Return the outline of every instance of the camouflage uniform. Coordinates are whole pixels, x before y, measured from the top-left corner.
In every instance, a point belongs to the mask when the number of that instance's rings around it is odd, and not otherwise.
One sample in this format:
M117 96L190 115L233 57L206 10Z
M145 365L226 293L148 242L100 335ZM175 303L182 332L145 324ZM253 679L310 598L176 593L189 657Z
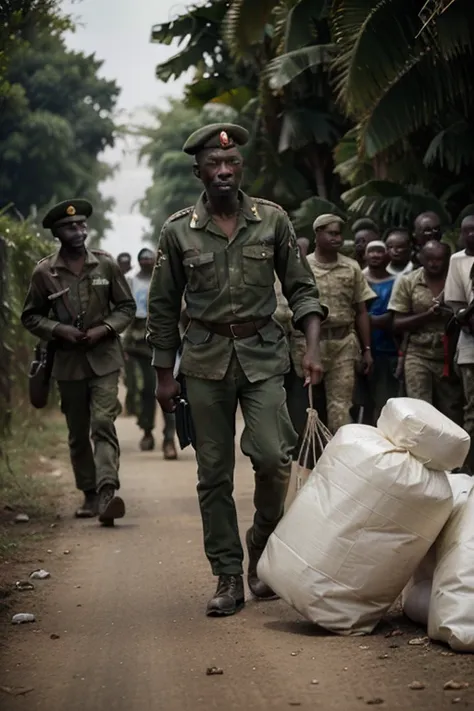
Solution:
M463 422L462 408L463 398L461 382L454 370L453 364L447 359L446 340L446 314L441 313L438 317L425 324L416 331L407 334L407 344L405 348L404 376L406 393L408 397L424 400L432 404L441 412L461 426ZM424 269L420 268L401 277L395 282L388 309L396 314L410 315L426 312L433 304L433 295L426 282Z
M374 299L376 295L368 284L357 262L349 257L339 254L336 262L327 264L318 262L314 254L308 256L308 263L313 273L321 296L321 300L329 310L329 314L321 329L321 352L324 371L324 385L326 397L327 424L331 432L335 433L341 426L350 423L350 410L353 398L355 379L355 366L360 350L355 329L355 305ZM291 340L291 353L297 374L302 376L301 363L305 350L305 343L296 333Z

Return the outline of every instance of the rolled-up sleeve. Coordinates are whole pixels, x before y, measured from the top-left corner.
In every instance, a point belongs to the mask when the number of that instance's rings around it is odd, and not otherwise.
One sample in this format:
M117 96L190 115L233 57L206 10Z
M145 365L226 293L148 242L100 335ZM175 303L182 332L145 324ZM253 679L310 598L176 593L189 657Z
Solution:
M317 315L323 320L327 317L328 309L320 303L318 290L314 277L305 257L300 255L293 227L288 217L282 212L278 222L277 239L277 252L275 258L275 269L282 286L283 293L293 314L293 323L296 329L302 330L302 322L305 317L311 314Z
M181 341L179 327L181 313L182 299L186 283L180 247L171 227L164 226L159 239L157 257L149 290L148 301L147 334L146 339L152 350L152 365L161 368L173 368Z

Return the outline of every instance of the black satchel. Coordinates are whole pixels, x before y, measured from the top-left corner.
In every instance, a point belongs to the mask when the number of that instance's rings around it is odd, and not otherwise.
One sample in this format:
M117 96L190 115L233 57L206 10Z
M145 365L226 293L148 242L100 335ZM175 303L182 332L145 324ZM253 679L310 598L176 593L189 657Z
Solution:
M181 387L181 392L177 399L177 404L175 412L175 418L176 432L179 443L182 450L190 445L196 450L196 437L194 424L189 403L187 397L185 377L179 373L176 378Z

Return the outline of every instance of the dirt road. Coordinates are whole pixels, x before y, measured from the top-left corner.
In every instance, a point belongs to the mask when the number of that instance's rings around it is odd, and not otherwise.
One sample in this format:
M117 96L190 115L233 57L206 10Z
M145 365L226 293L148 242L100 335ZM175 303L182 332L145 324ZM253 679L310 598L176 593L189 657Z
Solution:
M318 632L281 601L262 603L249 602L243 612L231 619L209 619L204 616L205 603L215 587L202 551L200 518L195 496L195 466L193 454L186 450L177 462L163 463L160 453L137 452L138 432L132 420L122 418L118 423L122 446L122 492L128 507L127 517L113 529L101 529L96 522L78 522L67 516L59 526L57 538L46 541L36 564L50 570L52 579L37 583L35 591L21 593L12 612L34 611L37 623L8 628L8 648L2 651L0 674L0 708L4 711L121 711L219 709L281 710L292 708L351 711L374 705L387 709L442 709L474 705L474 658L450 655L440 646L409 646L408 641L423 634L394 616L376 637L343 639ZM238 458L236 490L242 532L250 522L252 514L252 478L246 460ZM453 679L472 682L468 690L443 692L444 682ZM391 626L401 626L404 632L402 636L385 637ZM223 675L206 676L206 667L221 667ZM422 682L426 688L416 691L408 687L414 681ZM32 568L30 563L22 572L24 578Z

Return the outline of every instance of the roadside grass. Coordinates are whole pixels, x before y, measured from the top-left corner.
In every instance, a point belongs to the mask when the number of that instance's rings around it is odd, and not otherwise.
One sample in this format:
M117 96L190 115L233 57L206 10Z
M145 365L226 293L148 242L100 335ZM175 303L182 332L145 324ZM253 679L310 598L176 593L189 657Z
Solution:
M11 437L1 443L0 466L0 563L14 558L27 545L44 537L46 524L55 519L64 486L61 476L61 460L67 459L67 432L64 420L58 413L48 413L40 416L35 413L27 420L13 420ZM27 523L14 523L18 513L27 514L31 520Z

